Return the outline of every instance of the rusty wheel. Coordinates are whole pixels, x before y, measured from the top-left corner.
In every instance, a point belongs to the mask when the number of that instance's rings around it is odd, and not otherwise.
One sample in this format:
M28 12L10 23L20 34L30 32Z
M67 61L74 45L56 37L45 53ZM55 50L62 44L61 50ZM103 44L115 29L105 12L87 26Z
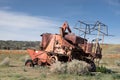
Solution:
M33 61L30 59L29 59L25 62L25 66L30 67L34 67Z
M50 60L51 64L52 64L56 62L57 60L58 62L58 60L57 56L51 56L51 62Z

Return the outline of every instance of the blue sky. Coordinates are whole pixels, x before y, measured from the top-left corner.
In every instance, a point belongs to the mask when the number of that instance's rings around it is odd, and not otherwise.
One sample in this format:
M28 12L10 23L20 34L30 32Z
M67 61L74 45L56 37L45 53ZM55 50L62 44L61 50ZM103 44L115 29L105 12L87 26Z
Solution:
M114 35L114 37L105 37L105 43L116 43L120 44L120 4L120 0L0 0L0 40L26 40L33 41L37 41L41 40L40 35L40 34L48 32L53 33L59 33L59 27L64 23L62 22L67 21L72 29L79 19L80 20L88 22L93 23L96 21L100 21L107 25L109 29L109 34Z

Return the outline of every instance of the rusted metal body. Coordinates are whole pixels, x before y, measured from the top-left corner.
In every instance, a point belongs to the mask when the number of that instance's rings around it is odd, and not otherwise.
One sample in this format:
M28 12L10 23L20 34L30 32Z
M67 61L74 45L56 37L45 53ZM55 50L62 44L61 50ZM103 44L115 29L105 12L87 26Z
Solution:
M49 58L49 55L48 57L47 52L43 51L38 51L30 49L27 49L28 52L30 56L33 61L34 64L41 65L41 63L46 63ZM37 62L34 61L38 60L37 61Z
M93 71L95 71L95 67L94 62L93 60L100 55L101 55L102 58L102 56L101 49L99 43L96 44L97 48L95 46L95 52L94 49L93 50L95 44L91 43L88 43L87 39L77 36L73 33L72 32L68 24L66 23L68 22L65 22L60 29L60 34L43 33L41 36L42 38L42 40L40 44L41 50L37 51L29 49L27 50L29 54L30 55L32 60L32 64L42 65L41 64L43 63L48 64L50 65L56 61L64 61L64 62L73 60L74 59L82 60L85 61L93 66ZM68 30L68 32L65 31Z

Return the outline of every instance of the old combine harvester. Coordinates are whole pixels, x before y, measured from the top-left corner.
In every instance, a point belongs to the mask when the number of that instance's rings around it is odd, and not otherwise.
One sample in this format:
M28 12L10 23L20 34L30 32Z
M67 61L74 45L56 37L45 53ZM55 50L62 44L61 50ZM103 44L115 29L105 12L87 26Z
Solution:
M83 32L84 37L77 36L73 33L72 32L67 22L64 23L60 29L60 33L58 34L44 33L41 35L42 39L41 43L40 44L41 49L37 51L32 49L27 49L28 52L31 58L25 62L25 65L28 66L34 67L34 65L51 65L57 61L68 62L73 60L74 59L85 61L87 63L91 65L91 67L90 71L95 71L96 69L95 62L94 64L94 59L99 58L97 59L101 59L102 57L102 48L100 47L99 40L102 40L98 38L99 35L102 35L99 33L105 34L102 36L107 35L108 35L101 31L102 28L101 27L102 25L105 29L106 25L97 21L95 25L89 24L87 24L81 21L78 22L81 24L86 26L84 28L76 27L74 28L76 29L82 32ZM97 36L97 39L95 39L90 42L86 39L86 34L90 34L94 31L98 31ZM91 27L92 25L92 29Z

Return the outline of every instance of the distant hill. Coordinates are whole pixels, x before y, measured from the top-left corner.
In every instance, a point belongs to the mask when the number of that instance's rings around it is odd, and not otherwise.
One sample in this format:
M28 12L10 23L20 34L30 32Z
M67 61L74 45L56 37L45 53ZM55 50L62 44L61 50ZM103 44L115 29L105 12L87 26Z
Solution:
M4 41L5 40L0 40L0 49L5 50L26 50L28 48L32 48L39 49L39 47L40 41L14 41L10 40Z

